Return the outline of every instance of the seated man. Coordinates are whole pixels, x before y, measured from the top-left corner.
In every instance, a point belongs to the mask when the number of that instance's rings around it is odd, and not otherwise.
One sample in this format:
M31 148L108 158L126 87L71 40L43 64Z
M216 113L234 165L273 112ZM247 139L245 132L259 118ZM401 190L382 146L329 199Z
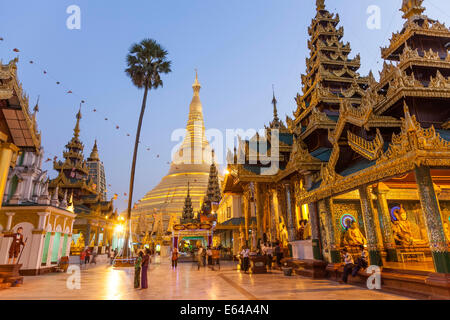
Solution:
M347 283L348 279L348 275L352 272L354 265L353 257L352 256L345 247L343 250L342 248L342 258L344 262L344 268L342 281L345 283Z
M352 276L355 277L359 271L359 270L363 269L363 270L367 268L368 266L368 253L363 245L362 244L359 248L361 252L361 256L357 259L355 267L354 267L352 272Z

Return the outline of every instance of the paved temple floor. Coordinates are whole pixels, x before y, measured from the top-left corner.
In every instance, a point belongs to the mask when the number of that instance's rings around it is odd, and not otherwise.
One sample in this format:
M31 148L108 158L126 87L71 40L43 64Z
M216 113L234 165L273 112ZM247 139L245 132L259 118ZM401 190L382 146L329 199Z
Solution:
M104 264L89 267L81 270L81 289L67 289L68 274L59 273L30 277L25 277L23 286L0 290L0 300L13 299L19 300L36 299L64 300L69 299L84 299L88 300L101 299L130 299L197 300L244 300L248 299L293 300L315 299L313 300L342 300L346 299L369 300L380 300L407 299L400 296L348 285L341 284L326 280L314 280L298 276L286 277L279 271L269 274L253 275L243 274L236 270L236 263L224 262L220 271L213 271L207 268L203 268L199 271L190 263L179 263L177 270L172 270L168 262L158 263L152 263L148 274L149 280L149 289L143 290L133 288L133 268L114 268Z

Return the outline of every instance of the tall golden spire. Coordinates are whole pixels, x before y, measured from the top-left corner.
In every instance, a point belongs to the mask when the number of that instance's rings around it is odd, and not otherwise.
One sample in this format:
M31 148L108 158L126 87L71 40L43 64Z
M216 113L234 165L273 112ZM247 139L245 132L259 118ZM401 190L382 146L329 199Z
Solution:
M209 163L209 159L210 155L209 150L209 144L206 138L205 133L202 105L199 94L201 87L198 78L198 73L196 69L195 81L192 86L193 90L193 95L190 106L188 121L186 127L186 134L183 143L174 160L176 163L197 164Z
M74 129L74 138L79 138L80 128L80 119L82 118L81 109L81 103L80 106L78 113L76 115L76 119L77 119L75 128Z
M199 70L195 69L196 75L194 83L192 86L194 91L194 95L199 95L199 92L201 88L201 86L198 80L198 71Z

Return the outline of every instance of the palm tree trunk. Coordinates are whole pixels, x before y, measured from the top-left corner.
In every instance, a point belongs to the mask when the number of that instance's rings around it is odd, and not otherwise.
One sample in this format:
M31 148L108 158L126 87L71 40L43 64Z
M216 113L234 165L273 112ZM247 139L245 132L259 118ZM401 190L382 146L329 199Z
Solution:
M127 226L131 228L131 222L130 224L131 216L131 210L134 186L134 182L137 156L141 129L146 106L148 91L149 90L148 85L145 85L145 89L142 103L140 115L137 128L136 137L133 156L132 166L130 176L129 195L127 213ZM124 244L123 257L129 257L131 253L128 246L129 241L129 237L132 231L126 228L126 232Z

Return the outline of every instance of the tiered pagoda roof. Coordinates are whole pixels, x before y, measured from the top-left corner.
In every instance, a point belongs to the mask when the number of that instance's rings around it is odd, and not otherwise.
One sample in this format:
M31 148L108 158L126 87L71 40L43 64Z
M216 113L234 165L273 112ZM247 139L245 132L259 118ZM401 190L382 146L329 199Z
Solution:
M362 183L390 177L412 169L415 164L424 163L433 166L437 164L443 165L447 162L441 157L449 152L448 141L450 137L450 111L448 107L450 96L450 57L447 46L450 41L450 29L443 24L423 15L422 1L403 1L402 9L406 21L401 31L393 35L387 48L381 48L382 57L386 60L378 82L370 77L368 87L362 96L360 107L356 108L347 100L342 103L339 122L353 124L341 133L347 138L347 143L351 150L345 149L345 161L337 167L332 158L342 158L343 150L339 150L338 154L331 156L327 166L323 168L321 176L308 195L304 194L306 202L331 194L345 192ZM336 141L335 135L329 134L330 141ZM417 136L418 141L414 142L413 136ZM408 160L403 159L408 156Z
M81 111L80 109L76 115L76 123L72 139L65 145L66 149L63 153L64 161L54 161L53 166L59 173L57 177L50 181L49 188L54 190L58 186L60 194L63 194L66 190L71 194L73 194L74 202L75 204L88 203L95 203L100 201L99 195L95 190L93 181L89 180L88 177L89 171L83 154L84 146L79 138L80 130L80 121L82 117Z
M3 64L0 60L0 131L4 132L7 136L7 142L14 143L17 147L31 151L39 152L41 145L41 135L38 131L36 120L36 113L39 109L34 109L34 114L31 114L29 108L29 97L24 91L21 84L18 79L17 74L17 68L18 58L15 58L7 64Z

